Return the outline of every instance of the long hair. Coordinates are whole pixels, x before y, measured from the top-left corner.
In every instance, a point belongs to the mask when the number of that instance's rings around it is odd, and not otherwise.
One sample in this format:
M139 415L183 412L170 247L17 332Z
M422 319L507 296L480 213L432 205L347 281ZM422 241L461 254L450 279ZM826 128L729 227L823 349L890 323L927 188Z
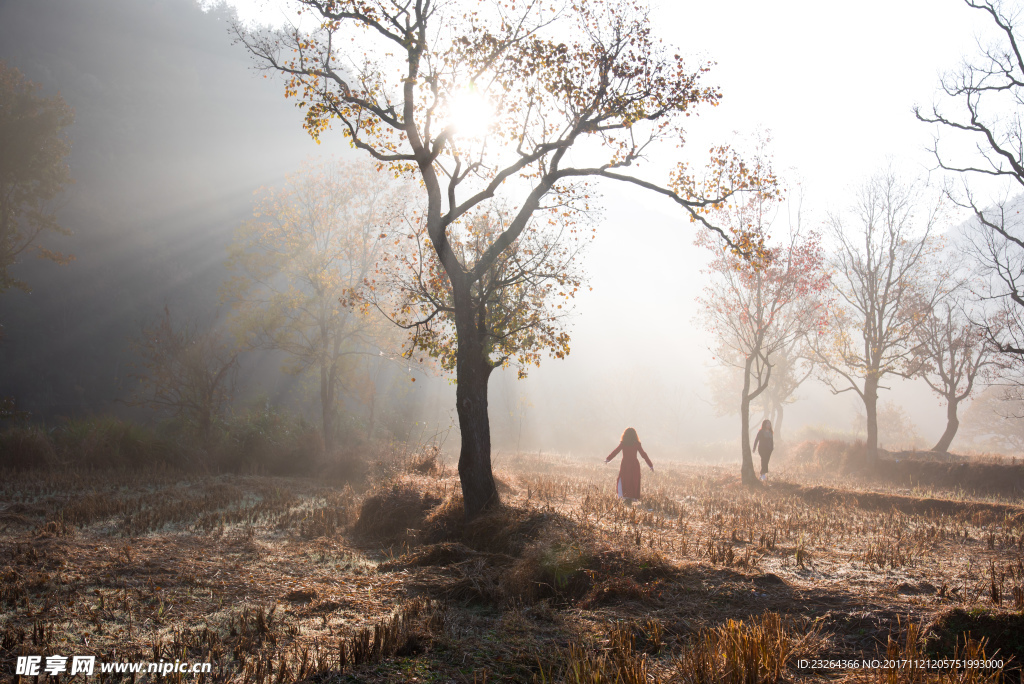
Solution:
M620 440L623 445L638 445L640 442L636 430L629 426L623 433Z
M772 425L770 420L764 420L762 423L761 430L768 430L769 433L773 433Z

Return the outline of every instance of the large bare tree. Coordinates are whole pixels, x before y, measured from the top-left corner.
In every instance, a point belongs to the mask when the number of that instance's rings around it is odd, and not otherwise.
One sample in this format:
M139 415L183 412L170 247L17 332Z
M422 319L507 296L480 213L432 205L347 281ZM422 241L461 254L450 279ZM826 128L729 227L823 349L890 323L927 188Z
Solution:
M483 319L489 314L473 292L526 230L556 217L569 220L592 203L595 179L627 183L674 201L689 218L712 229L704 214L739 191L758 189L764 181L727 149L717 149L707 173L697 179L683 163L667 177L656 181L636 174L637 163L652 149L683 143L683 126L702 105L714 105L721 97L717 89L701 84L709 65L690 66L654 38L646 7L638 2L590 2L565 5L544 0L467 6L426 0L295 0L305 22L272 34L236 26L238 38L264 68L286 75L286 96L297 97L306 114L304 126L315 138L336 122L351 144L397 174L409 174L421 182L427 238L449 284L456 341L457 409L461 434L459 470L467 518L500 502L492 477L487 382L500 357L494 356ZM515 210L470 264L452 247L451 233L472 211L492 212L497 199ZM718 230L725 242L746 253L757 251L755 236Z
M831 215L828 225L834 252L830 265L835 296L829 333L815 338L810 353L823 372L820 376L834 394L854 392L864 403L867 425L866 451L869 465L877 460L878 436L877 402L884 376L913 377L922 367L914 352L917 342L916 334L944 291L944 279L933 268L932 257L938 247L931 237L939 216L939 204L928 205L917 185L900 181L891 169L870 179L860 190L849 215Z
M965 288L958 287L946 295L926 317L917 330L917 353L922 362L921 377L946 402L947 426L932 451L947 452L959 428L958 406L976 390L976 382L985 370L992 367L992 347L988 344L985 327L972 322L964 310L967 292Z

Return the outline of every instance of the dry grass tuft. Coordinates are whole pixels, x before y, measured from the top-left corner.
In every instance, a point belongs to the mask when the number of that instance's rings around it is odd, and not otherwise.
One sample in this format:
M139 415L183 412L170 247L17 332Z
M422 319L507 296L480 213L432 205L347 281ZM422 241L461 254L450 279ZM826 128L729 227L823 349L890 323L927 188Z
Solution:
M448 566L465 561L480 555L460 542L443 542L435 544L430 544L416 549L394 560L380 564L377 569L382 572L387 572L414 567Z
M980 642L990 657L999 657L1006 661L1013 657L1012 670L1018 670L1024 662L1024 613L977 609L968 611L961 608L953 608L942 613L934 619L924 632L926 650L951 659L955 653L969 647L972 640Z
M475 550L487 553L495 553L517 556L521 555L528 544L538 537L544 529L552 525L567 524L563 516L538 511L531 508L505 504L485 513L471 521L466 521L461 497L453 495L426 515L421 538L425 543L435 543L447 541L458 541Z
M661 624L656 621L615 623L609 626L607 639L597 647L574 642L558 653L560 663L540 672L539 681L546 682L648 684L772 684L792 679L790 669L797 657L810 652L820 644L820 636L816 630L800 632L788 627L777 613L767 613L749 622L731 620L719 627L700 630L674 661L672 672L657 672L655 661L649 658L663 649Z
M778 613L770 612L748 622L729 619L723 626L700 631L676 661L676 680L688 684L754 684L779 682L784 680L788 668L799 654L814 650L821 640L818 632L813 630L800 634L787 627Z
M532 545L502 576L499 582L500 594L507 603L553 600L556 605L577 605L591 607L629 600L646 602L658 593L664 580L677 575L677 570L657 554L618 549L602 548L586 534L570 534L560 531L545 536Z
M442 501L430 492L425 492L407 482L391 482L375 490L363 500L354 528L355 533L380 539L395 539L406 535L410 529L416 530L422 527L429 511Z
M311 588L301 588L286 593L283 598L288 601L299 603L309 603L315 600L319 595L315 589Z
M938 653L941 659L944 655L950 664L948 668L931 670L921 667L922 662L929 658L929 646L932 642L923 638L923 631L919 625L911 623L899 638L889 635L884 658L894 666L859 671L857 679L861 682L870 682L880 684L996 684L1004 680L1008 667L987 668L978 666L989 660L1008 660L1007 655L988 647L987 639L983 637L978 639L972 638L969 633L954 639L952 651ZM964 668L965 660L969 666Z
M338 647L340 670L380 661L388 657L413 655L422 651L429 642L432 634L443 629L445 613L435 602L415 600L404 605L392 615L378 622L371 628L365 628L342 640Z
M642 624L633 622L609 624L608 635L601 646L594 648L578 642L571 642L568 647L557 652L556 663L551 665L547 672L542 665L538 678L541 683L560 682L576 684L606 683L625 684L648 684L652 682L659 684L663 680L654 673L648 658L648 653L652 644L657 644L660 650L661 626L655 620ZM637 649L638 635L645 648Z
M437 477L441 475L444 470L442 465L438 459L440 452L439 446L431 446L426 448L423 452L413 456L406 467L406 471L418 474Z

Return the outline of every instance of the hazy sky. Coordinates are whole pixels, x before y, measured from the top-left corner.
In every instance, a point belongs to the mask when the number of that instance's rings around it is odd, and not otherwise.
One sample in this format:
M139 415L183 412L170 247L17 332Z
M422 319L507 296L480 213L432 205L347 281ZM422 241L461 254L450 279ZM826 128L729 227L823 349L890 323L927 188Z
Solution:
M965 56L975 53L975 34L987 27L978 11L970 9L960 0L864 0L853 3L818 2L811 0L766 3L755 0L734 0L721 3L658 3L655 10L658 26L679 26L666 37L680 44L684 50L702 52L718 63L711 75L726 93L721 107L701 123L719 134L760 126L772 130L779 167L794 167L803 178L813 204L821 206L843 205L848 187L861 181L889 157L908 169L927 171L934 163L926 148L931 142L932 129L916 120L911 111L915 103L928 108L936 97L940 74L957 67Z

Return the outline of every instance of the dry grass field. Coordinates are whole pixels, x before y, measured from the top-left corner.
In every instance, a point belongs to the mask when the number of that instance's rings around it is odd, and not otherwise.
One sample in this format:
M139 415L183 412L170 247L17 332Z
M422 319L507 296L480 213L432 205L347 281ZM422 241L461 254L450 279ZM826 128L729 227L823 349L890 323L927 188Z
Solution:
M431 452L377 466L362 487L317 477L187 476L170 472L8 472L0 475L0 674L12 679L17 655L95 655L99 661L210 662L210 674L168 674L162 680L236 682L758 682L798 681L949 682L1019 681L1018 662L1024 655L1024 505L1005 488L1006 472L995 480L992 495L933 485L889 487L851 477L824 479L811 468L789 468L764 489L741 486L737 469L659 463L657 473L644 472L644 500L630 507L611 495L617 466L544 455L500 457L496 469L505 507L467 526L463 521L457 475ZM971 667L921 668L919 659L1003 660L1002 670ZM806 666L820 660L890 659L896 667ZM154 674L120 678L153 681Z

